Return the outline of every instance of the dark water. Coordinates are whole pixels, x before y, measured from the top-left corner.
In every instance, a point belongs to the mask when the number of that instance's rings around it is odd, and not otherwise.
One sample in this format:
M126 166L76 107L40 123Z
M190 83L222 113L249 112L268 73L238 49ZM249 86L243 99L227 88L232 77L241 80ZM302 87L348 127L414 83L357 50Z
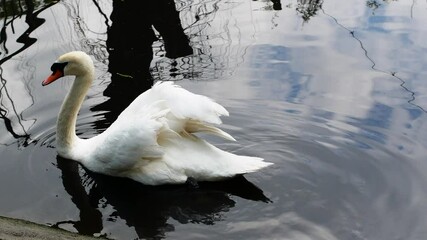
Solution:
M153 238L190 239L424 239L427 234L427 83L427 13L427 3L423 1L341 1L337 0L247 1L157 1L135 4L128 1L108 1L18 1L4 0L0 9L1 23L0 64L0 215L27 220L85 234L118 239ZM40 83L48 75L51 63L62 53L77 49L89 53L95 61L97 77L79 116L77 130L80 137L92 137L107 128L121 110L136 96L157 80L172 80L194 92L214 98L231 112L231 116L225 119L223 128L239 140L232 144L215 138L209 139L223 149L239 154L260 156L276 165L267 169L222 183L202 184L197 191L182 186L148 187L129 181L90 173L75 163L55 156L55 121L59 107L72 82L64 80L43 88Z

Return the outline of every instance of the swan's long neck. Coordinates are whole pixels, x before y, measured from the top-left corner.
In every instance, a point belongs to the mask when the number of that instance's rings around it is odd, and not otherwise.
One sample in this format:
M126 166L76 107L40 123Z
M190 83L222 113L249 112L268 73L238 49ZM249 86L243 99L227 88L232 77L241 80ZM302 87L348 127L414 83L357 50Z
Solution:
M73 150L80 139L76 136L76 127L77 116L85 97L90 86L92 82L93 76L93 72L87 72L83 75L77 76L76 77L73 84L71 89L67 95L61 107L57 121L57 147L58 151L63 157L67 157L74 158L72 155Z

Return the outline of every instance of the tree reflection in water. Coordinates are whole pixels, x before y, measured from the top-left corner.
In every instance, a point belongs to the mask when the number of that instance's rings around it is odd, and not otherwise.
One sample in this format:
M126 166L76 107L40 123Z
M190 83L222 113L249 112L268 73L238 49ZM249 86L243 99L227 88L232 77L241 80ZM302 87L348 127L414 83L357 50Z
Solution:
M151 87L153 83L153 79L150 72L150 64L153 58L152 44L157 39L152 27L155 27L162 37L166 51L166 57L173 58L182 57L193 53L192 49L189 45L188 37L185 35L179 19L179 14L176 10L174 1L170 0L153 1L145 2L135 0L127 1L113 1L113 11L111 14L112 25L107 29L107 50L109 54L109 61L108 70L111 74L111 82L104 92L105 97L106 95L110 99L94 107L90 110L97 111L108 111L105 115L105 121L98 121L95 126L100 129L104 129L110 125L117 117L137 96Z
M45 10L57 3L57 1L48 0L40 1L31 0L19 1L2 0L0 14L0 19L3 19L3 24L0 31L0 66L7 61L32 46L37 40L29 35L46 21L45 19L39 18L38 15ZM5 126L5 130L15 139L19 147L26 147L32 140L28 130L36 120L29 120L24 119L19 111L8 87L8 81L4 76L3 68L0 67L0 118ZM8 39L7 28L11 28L13 33L15 33L13 25L15 20L22 16L25 16L25 21L28 25L28 27L15 41L23 45L17 49L8 49L7 44ZM30 99L31 105L34 101L30 89L26 87L23 91L21 95L26 94L27 99ZM2 143L4 145L10 145L11 143ZM24 124L28 121L31 123Z
M318 11L321 7L323 3L323 0L298 0L298 5L296 9L296 11L303 15L301 16L305 22L311 20L309 19L316 15Z

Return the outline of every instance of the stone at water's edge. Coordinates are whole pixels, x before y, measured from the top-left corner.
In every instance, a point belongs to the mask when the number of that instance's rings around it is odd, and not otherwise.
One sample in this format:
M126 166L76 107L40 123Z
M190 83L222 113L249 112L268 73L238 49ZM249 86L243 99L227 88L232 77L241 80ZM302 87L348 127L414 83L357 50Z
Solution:
M22 220L8 218L0 216L0 239L15 240L79 240L88 240L101 239L97 238L88 236L84 236L58 229Z

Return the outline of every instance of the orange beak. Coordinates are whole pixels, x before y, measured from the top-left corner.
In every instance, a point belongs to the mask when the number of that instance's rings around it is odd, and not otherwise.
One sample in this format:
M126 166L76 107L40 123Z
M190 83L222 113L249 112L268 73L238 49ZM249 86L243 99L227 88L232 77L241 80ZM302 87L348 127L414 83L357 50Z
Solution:
M60 70L56 70L56 71L51 74L53 75L50 75L47 79L42 82L42 86L45 86L49 84L62 77L63 75L63 74Z

